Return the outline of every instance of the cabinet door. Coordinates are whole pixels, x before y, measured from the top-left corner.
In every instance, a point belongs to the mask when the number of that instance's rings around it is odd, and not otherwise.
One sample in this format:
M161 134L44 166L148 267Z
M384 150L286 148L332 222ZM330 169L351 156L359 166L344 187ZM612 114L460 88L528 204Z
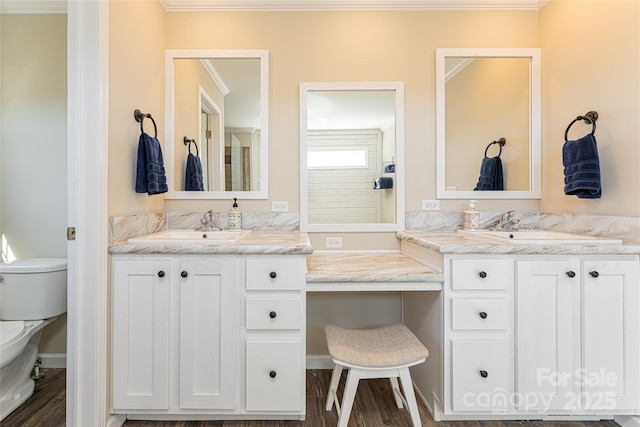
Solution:
M175 275L179 281L180 295L180 407L187 409L234 409L235 403L236 319L236 296L239 288L238 279L238 260L211 257L206 259L196 260L185 260L180 263L180 273Z
M114 260L112 274L113 287L112 376L113 380L112 389L113 405L114 409L167 409L169 405L169 307L170 295L171 265L169 260Z
M579 338L580 324L580 262L574 258L564 260L528 260L516 261L516 289L517 395L521 397L515 401L518 410L566 410L567 400L576 395L574 369L579 366L580 348Z
M639 309L640 295L639 291L640 283L638 261L629 260L594 261L590 260L583 263L583 322L582 337L584 354L580 380L582 405L586 409L600 410L611 409L621 410L637 409L640 405L639 381L640 377L639 366L640 355L639 346L639 330L640 320Z

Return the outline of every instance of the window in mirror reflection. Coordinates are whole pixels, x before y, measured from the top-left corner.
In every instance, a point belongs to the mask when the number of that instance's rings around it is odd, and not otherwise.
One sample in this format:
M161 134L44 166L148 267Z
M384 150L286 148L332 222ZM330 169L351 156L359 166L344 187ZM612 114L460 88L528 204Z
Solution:
M186 168L189 148L182 145L183 136L196 140L202 165L202 177L205 191L256 191L260 189L260 125L261 121L260 100L260 58L220 58L198 59L174 59L175 86L174 171L174 191L184 191L188 178Z
M374 181L381 176L387 176L393 179L393 173L385 171L385 165L394 164L396 153L396 94L394 90L320 90L307 92L307 128L306 133L308 192L308 224L382 224L396 224L396 187L376 191L373 185Z
M483 58L449 57L445 60L445 125L446 145L445 149L446 167L445 183L446 190L461 191L471 191L477 185L482 161L488 144L501 138L505 138L506 142L500 155L504 180L504 190L515 191L530 191L530 115L530 58ZM487 157L497 157L500 149L497 143L487 149Z

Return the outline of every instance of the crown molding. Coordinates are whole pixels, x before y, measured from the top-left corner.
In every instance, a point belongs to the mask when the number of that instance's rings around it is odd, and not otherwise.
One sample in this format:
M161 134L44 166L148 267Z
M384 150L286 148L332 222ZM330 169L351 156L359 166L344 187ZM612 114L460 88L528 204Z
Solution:
M67 14L67 0L0 0L0 14Z
M460 10L531 10L536 11L543 7L549 0L159 0L167 12L190 12L207 11L211 12L230 11L328 11L373 10L388 11L393 10L404 11L437 11Z

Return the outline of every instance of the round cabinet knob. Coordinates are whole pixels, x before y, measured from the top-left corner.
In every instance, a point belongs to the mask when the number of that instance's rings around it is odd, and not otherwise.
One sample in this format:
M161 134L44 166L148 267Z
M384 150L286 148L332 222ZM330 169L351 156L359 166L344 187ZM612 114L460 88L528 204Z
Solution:
M270 271L270 275L269 273L270 278L275 279L277 277L277 273L273 271L271 273Z
M186 271L182 271L181 273L181 277L184 278L188 277L188 272Z
M589 272L589 275L594 278L598 278L599 276L599 272L597 271L593 271Z
M273 319L277 317L277 313L275 311L271 311L269 314L269 316L272 320Z
M488 376L488 372L484 370L482 370L479 372L481 377L483 378L487 378Z
M488 315L487 314L486 312L480 312L479 315L482 319L486 319Z
M158 277L163 278L165 276L165 272L164 271L160 271L157 273Z
M570 278L574 278L576 274L575 273L574 271L570 271L566 272L566 275Z
M485 271L481 271L480 273L479 271L479 277L484 279L485 278L487 277L487 273Z
M273 370L271 372L270 370L269 376L272 378L276 378L277 374L277 372Z

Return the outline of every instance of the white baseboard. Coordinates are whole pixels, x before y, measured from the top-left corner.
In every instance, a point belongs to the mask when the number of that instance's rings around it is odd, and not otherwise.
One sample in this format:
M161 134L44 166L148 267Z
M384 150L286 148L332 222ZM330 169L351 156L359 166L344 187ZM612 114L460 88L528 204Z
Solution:
M640 427L640 416L614 416L614 421L623 427Z
M306 358L306 369L334 369L334 364L332 360L329 355L308 355Z
M126 416L121 414L116 415L112 414L110 415L109 415L106 421L106 427L120 427L126 420Z
M42 360L41 368L66 368L66 353L40 353L39 356Z

